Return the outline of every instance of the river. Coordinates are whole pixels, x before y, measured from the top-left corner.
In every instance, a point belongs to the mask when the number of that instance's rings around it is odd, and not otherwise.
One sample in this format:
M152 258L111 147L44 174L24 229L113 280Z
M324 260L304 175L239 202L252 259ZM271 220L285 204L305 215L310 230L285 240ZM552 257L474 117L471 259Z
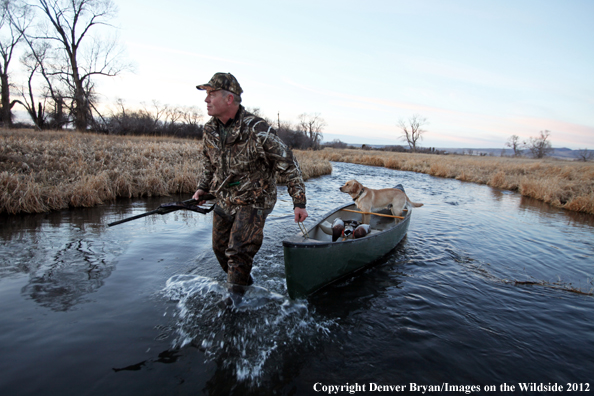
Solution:
M364 394L398 389L434 395L455 389L479 394L502 389L538 394L538 386L594 387L594 297L574 291L589 293L594 289L594 216L559 210L509 191L416 173L334 162L332 174L307 181L309 226L330 209L351 200L337 188L352 177L373 189L403 184L412 201L425 203L413 212L409 232L399 246L374 267L328 287L308 299L293 301L287 297L281 240L300 231L292 217L292 204L284 186L279 186L279 200L266 225L264 245L256 257L253 273L256 282L237 309L228 309L222 302L227 294L223 274L211 250L211 215L183 212L151 216L109 228L105 224L150 210L177 197L124 200L94 208L30 215L3 216L0 237L0 395L208 395L327 394L334 389L340 394ZM532 385L533 392L519 390Z

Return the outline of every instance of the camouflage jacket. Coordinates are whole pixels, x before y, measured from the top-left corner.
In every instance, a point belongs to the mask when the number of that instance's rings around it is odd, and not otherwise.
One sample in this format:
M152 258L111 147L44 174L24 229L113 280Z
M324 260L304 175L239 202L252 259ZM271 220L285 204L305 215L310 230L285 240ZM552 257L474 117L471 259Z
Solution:
M276 134L276 131L261 118L253 115L240 106L235 118L224 125L216 117L212 117L204 126L203 148L203 165L204 173L199 182L198 188L217 196L217 204L228 213L233 214L239 205L250 205L256 208L267 209L273 208L277 199L276 182L276 174L280 173L287 177L287 187L295 207L305 207L306 202L305 189L300 168L291 151ZM224 141L219 137L225 136Z

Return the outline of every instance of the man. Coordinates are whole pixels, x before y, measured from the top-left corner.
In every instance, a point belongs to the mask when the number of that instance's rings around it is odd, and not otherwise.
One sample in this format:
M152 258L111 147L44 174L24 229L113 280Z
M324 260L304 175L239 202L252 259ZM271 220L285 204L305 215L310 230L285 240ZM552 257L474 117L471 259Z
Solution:
M193 198L199 200L202 195L209 193L216 197L217 203L214 210L212 239L214 252L221 266L226 273L228 282L235 285L249 285L254 282L250 274L254 257L262 245L265 220L276 204L276 174L280 173L286 176L288 191L293 201L296 222L302 222L307 218L305 188L300 169L291 151L280 139L266 121L246 111L241 104L242 87L231 73L216 73L208 83L196 86L200 90L205 90L208 115L213 117L204 125L203 150L203 164L204 172Z

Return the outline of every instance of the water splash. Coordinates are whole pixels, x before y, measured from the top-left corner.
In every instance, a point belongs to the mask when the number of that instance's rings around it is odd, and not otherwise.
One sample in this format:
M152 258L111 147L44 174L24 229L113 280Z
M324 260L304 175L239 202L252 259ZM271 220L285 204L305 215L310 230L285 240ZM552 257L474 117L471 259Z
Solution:
M209 361L215 361L225 369L229 369L234 372L238 380L258 383L262 376L266 371L266 364L279 348L285 350L292 345L297 346L314 343L320 337L327 337L334 322L327 320L316 320L315 316L308 308L307 301L294 301L287 297L258 286L246 287L242 296L229 291L227 284L204 276L188 275L175 275L168 280L164 289L165 296L177 302L178 307L176 329L177 336L174 341L173 348L179 348L191 344L201 349Z

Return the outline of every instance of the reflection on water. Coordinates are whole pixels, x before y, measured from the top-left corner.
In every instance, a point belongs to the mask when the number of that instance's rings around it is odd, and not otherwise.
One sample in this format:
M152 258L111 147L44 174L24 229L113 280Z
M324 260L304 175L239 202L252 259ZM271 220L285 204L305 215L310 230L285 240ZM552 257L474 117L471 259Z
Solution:
M68 244L46 263L42 264L33 271L30 270L31 279L28 285L23 288L22 293L28 295L41 305L59 311L64 311L77 304L79 300L87 294L93 292L103 285L104 279L110 275L114 268L114 264L108 264L92 250L92 242L81 240Z
M292 301L287 297L281 240L300 231L293 221L291 200L281 186L277 206L267 221L264 243L252 270L257 284L231 307L225 278L210 248L211 215L182 212L152 216L108 228L107 223L151 210L161 203L189 198L171 197L120 201L95 208L34 215L3 216L0 231L0 302L1 394L243 394L310 394L314 383L336 384L353 383L493 384L525 382L587 382L594 368L591 357L594 352L593 298L513 280L569 284L587 290L594 288L594 216L567 212L511 192L459 181L373 167L336 163L332 174L306 182L310 218L307 225L350 198L337 189L352 177L374 189L402 183L411 199L426 204L414 211L409 232L400 245L376 266L328 287L306 300Z
M533 198L521 196L519 202L519 209L537 214L542 217L550 218L555 220L559 218L564 219L568 225L577 226L584 226L588 228L594 227L594 216L589 214L578 212L570 211L553 207L545 202Z
M0 233L4 246L13 248L0 260L0 275L6 276L22 273L29 275L29 283L22 288L22 293L42 306L58 311L66 311L85 299L87 295L99 289L115 268L115 259L117 248L108 246L109 242L101 239L101 231L104 227L101 223L104 212L101 207L93 210L78 210L32 215L7 216L5 226Z
M67 229L76 230L87 231L95 235L99 235L104 228L102 220L107 214L113 212L112 208L105 206L100 206L90 209L77 209L65 210L47 213L37 214L2 215L0 218L2 223L0 230L0 238L4 241L17 241L27 237L36 236L42 237L45 231L60 229L63 231Z
M85 296L98 290L115 269L117 256L126 242L105 237L106 224L110 219L126 217L132 208L135 212L145 212L158 207L160 203L172 201L175 197L164 197L144 200L140 202L122 201L115 205L100 206L92 209L77 209L38 214L25 214L13 216L4 216L0 236L5 253L0 260L0 277L23 273L28 275L30 280L21 292L43 306L56 311L64 311L85 300ZM172 218L192 219L187 212L168 214ZM145 222L154 224L159 221L154 218L148 218Z

